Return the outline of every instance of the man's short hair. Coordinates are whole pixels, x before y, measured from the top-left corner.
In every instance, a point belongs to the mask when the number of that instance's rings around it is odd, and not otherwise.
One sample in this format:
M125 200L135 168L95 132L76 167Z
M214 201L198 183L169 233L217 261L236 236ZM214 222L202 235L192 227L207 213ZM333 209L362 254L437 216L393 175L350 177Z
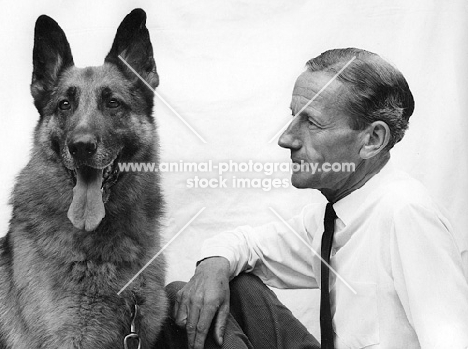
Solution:
M374 121L382 120L389 126L391 135L386 150L390 149L403 138L405 131L408 127L408 121L414 110L414 100L406 80L400 71L376 54L368 51L354 48L329 50L308 61L306 65L309 71L318 71L329 72L334 75L354 57L356 57L337 78L347 87L351 97L346 99L345 106L346 111L351 118L351 127L356 130L362 130Z

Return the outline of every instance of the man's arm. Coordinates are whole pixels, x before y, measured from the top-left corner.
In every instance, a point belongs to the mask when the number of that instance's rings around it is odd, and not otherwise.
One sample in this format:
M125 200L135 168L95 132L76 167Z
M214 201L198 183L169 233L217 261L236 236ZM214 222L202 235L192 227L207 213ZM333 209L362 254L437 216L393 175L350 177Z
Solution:
M322 226L323 214L323 205L307 205L300 214L288 220L286 224L278 220L258 227L243 226L231 231L223 233L205 241L200 258L201 260L211 256L223 256L230 262L230 280L242 272L251 272L258 276L265 284L277 288L314 288L318 287L312 267L312 258L314 254L311 248L314 233L317 229L317 224ZM316 219L317 209L322 210Z
M214 318L216 319L215 326L215 339L219 345L222 339L227 317L229 313L229 281L243 271L253 272L268 284L278 287L304 287L313 288L317 286L311 264L311 254L310 247L303 242L310 242L311 236L308 235L304 222L310 221L310 211L312 207L306 206L299 215L288 221L288 225L295 231L293 232L281 222L271 223L257 228L245 227L238 228L234 231L220 234L206 242L202 254L202 260L196 268L195 274L183 289L179 292L175 310L176 321L178 325L186 327L190 347L198 349L203 347L207 332ZM300 240L296 235L302 236Z
M464 276L461 255L452 232L449 222L434 209L415 205L409 205L395 214L394 237L392 247L392 265L395 287L409 320L417 335L422 348L468 348L468 285Z

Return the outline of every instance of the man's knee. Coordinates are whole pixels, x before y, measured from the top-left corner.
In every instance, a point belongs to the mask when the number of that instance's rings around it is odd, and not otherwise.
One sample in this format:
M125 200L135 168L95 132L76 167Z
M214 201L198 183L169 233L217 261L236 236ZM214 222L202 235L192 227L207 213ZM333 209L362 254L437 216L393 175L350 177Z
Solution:
M234 278L230 283L230 287L231 297L238 298L236 297L248 298L249 296L253 296L257 297L261 294L265 292L272 292L257 276L247 273L243 273Z

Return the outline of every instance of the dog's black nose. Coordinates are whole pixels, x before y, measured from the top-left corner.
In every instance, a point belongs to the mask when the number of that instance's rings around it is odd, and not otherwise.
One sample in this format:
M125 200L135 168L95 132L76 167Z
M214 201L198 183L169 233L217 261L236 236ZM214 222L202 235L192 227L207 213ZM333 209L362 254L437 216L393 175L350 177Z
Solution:
M72 137L68 143L68 148L70 153L75 159L80 160L85 160L89 158L95 154L97 150L97 140L95 136L87 133L88 134L79 134Z

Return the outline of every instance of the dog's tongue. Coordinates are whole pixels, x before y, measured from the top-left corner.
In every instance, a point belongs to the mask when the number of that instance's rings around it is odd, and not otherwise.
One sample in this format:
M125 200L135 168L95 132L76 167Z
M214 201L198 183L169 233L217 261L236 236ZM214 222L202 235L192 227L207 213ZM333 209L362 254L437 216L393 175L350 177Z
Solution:
M73 199L68 211L67 216L75 227L79 229L84 229L87 231L92 231L96 229L105 215L105 210L101 191L103 170L93 168L85 166L77 170L77 183L73 190Z

